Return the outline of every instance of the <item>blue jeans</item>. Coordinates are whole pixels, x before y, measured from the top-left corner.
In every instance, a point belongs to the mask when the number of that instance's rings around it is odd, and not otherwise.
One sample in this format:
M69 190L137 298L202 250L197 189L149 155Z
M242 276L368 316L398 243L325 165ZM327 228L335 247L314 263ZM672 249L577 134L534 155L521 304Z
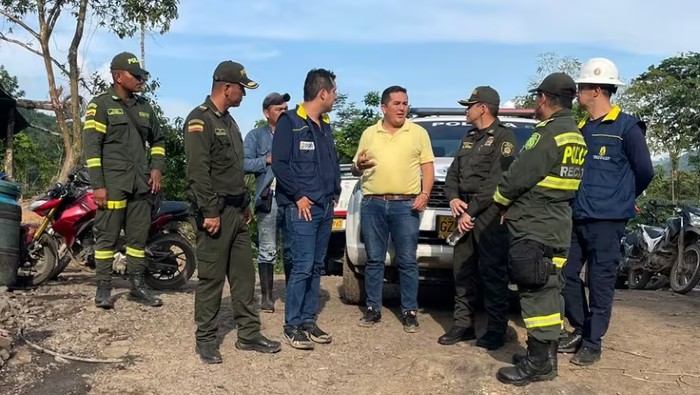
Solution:
M282 255L284 268L285 278L288 278L291 268L291 252L288 243L280 243L280 235L284 242L285 225L284 218L285 220L284 207L279 207L274 198L270 213L257 212L257 219L258 241L258 264L266 264L275 265L277 261L277 255L280 248L280 244L283 244L283 253Z
M320 283L320 276L324 263L332 227L333 215L333 203L317 204L311 206L312 221L308 221L299 218L299 212L295 204L285 206L285 242L291 249L292 262L290 275L287 284L285 307L285 326L299 326L304 323L316 321Z
M395 250L394 262L398 265L401 297L401 306L403 312L419 310L417 300L419 276L416 254L418 241L420 220L419 213L412 210L413 200L399 201L386 201L372 198L364 197L362 201L361 216L361 232L367 256L365 275L366 305L379 312L382 305L382 291L386 256L389 236L391 236Z

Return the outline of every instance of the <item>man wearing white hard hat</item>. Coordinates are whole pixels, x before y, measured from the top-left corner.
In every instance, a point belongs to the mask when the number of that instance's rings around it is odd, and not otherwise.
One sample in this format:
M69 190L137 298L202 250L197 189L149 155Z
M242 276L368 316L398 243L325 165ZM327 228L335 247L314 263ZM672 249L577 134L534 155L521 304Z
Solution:
M646 126L640 119L623 112L618 106L611 104L611 97L623 83L620 79L617 67L609 59L595 58L583 64L577 81L577 99L588 115L578 125L588 147L582 180L573 204L574 225L568 259L563 271L566 279L566 285L563 291L566 316L575 331L560 339L559 352L576 353L570 362L583 366L592 365L601 358L602 339L609 326L616 279L616 269L621 258L619 246L627 221L635 216L635 199L646 189L653 177L653 168L645 137ZM587 261L589 296L587 300L580 274L583 263Z

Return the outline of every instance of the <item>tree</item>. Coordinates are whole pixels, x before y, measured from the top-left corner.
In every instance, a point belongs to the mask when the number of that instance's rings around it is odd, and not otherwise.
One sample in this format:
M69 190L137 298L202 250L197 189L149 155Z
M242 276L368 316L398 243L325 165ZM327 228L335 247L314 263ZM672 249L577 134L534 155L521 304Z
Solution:
M98 25L106 28L122 38L133 35L142 26L156 26L160 28L161 33L168 30L171 20L177 17L178 0L38 0L0 0L0 14L10 22L11 27L0 34L0 40L19 46L42 58L46 71L50 99L63 142L65 158L59 178L64 179L79 160L81 156L81 131L82 101L79 94L80 86L90 91L90 85L81 75L81 71L78 65L78 50L82 41L85 23L88 13L97 20ZM60 16L67 14L76 21L67 55L67 62L61 62L52 52L53 44L53 33ZM69 94L67 98L61 97L63 89L57 85L57 71L69 79ZM27 42L18 39L14 32L14 28L21 29L31 37Z
M560 72L566 73L574 78L579 72L582 63L576 58L569 56L562 56L552 52L538 54L537 61L537 67L536 72L529 80L527 89L529 90L537 88L544 78L551 73ZM517 108L533 108L534 102L532 95L528 94L517 96L513 99Z
M628 110L638 115L647 122L647 138L651 151L657 154L668 153L671 165L670 188L672 203L677 201L677 186L679 179L679 162L681 155L693 147L700 139L700 83L700 53L687 53L665 59L658 65L653 65L645 72L633 80L624 95L623 102Z
M0 65L0 86L10 95L15 98L22 97L25 95L25 92L19 88L19 82L16 76L10 75L3 65Z
M355 155L362 132L368 127L374 124L381 118L381 114L377 109L380 104L380 96L378 92L374 91L370 91L365 96L363 100L365 108L358 108L354 102L350 102L346 94L339 94L335 104L333 127L337 152L341 163L349 163Z

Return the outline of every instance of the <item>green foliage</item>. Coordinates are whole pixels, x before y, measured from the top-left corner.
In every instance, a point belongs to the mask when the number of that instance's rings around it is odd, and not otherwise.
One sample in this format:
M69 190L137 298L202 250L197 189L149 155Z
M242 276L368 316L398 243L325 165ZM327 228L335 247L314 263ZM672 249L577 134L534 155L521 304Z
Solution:
M374 90L366 94L363 100L364 108L358 108L354 102L350 102L346 94L339 94L334 107L334 117L333 124L334 136L340 162L345 163L351 162L356 152L362 132L368 127L374 124L381 118L381 114L377 109L380 104L380 94Z
M700 115L697 110L700 106L700 53L689 53L668 58L655 65L650 66L648 70L633 80L624 95L623 102L626 108L640 116L647 124L647 138L651 151L658 154L668 153L671 166L671 200L675 202L681 197L682 184L676 185L676 181L681 182L680 173L677 172L681 155L693 147L700 139Z
M254 125L254 128L263 127L261 126L266 126L268 125L268 121L265 119L260 119L256 121Z
M25 92L19 88L19 84L18 80L16 76L11 76L7 71L3 65L0 65L0 86L10 95L15 98L23 97L25 94Z

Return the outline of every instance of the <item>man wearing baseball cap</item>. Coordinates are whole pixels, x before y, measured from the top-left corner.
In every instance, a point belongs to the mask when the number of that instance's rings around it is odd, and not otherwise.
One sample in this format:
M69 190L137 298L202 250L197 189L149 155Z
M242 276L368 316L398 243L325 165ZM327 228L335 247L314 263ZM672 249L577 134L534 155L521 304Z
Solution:
M278 242L278 230L282 229L284 215L278 212L278 206L274 197L276 184L271 166L272 160L271 151L273 138L279 116L288 109L290 94L273 92L265 97L262 104L263 113L267 121L266 125L253 129L247 133L244 143L244 172L256 176L256 187L254 203L259 242L258 255L258 271L260 279L261 295L261 312L274 312L273 283L274 266L277 261ZM289 274L289 259L284 259L285 279Z
M254 303L255 270L251 254L252 248L248 228L251 218L248 208L250 199L244 179L243 164L243 145L238 125L228 111L232 107L238 107L245 95L245 89L255 89L259 85L248 77L242 64L231 61L224 61L218 65L214 73L211 95L206 97L204 103L191 111L184 123L184 136L187 161L187 179L196 216L196 250L198 265L198 281L195 293L196 351L202 361L210 364L222 362L217 340L217 323L224 283L228 278L233 309L233 319L238 325L236 348L272 354L280 350L280 343L266 338L260 333L260 320Z
M511 238L508 263L509 281L517 286L521 307L521 312L528 334L526 355L513 355L513 366L499 369L496 379L507 384L524 385L536 381L553 380L557 375L557 349L563 321L563 304L561 294L563 283L562 268L566 262L572 231L572 211L570 206L583 175L583 165L587 147L572 115L572 105L576 92L576 85L571 77L563 73L554 73L546 77L534 91L536 117L541 120L508 170L504 172L494 194L494 201L501 207Z
M158 118L148 100L136 94L141 91L147 74L136 56L126 51L114 56L110 66L113 83L105 92L94 97L88 105L83 134L83 151L93 189L94 202L99 207L95 219L95 257L97 286L95 300L96 307L111 309L114 305L111 295L111 276L114 257L121 230L125 229L127 270L130 276L131 288L128 298L153 307L162 305L161 299L151 294L145 282L145 251L151 214L150 195L161 191L161 172L165 163L165 140L160 132ZM146 142L150 145L151 161L147 159Z
M497 119L500 102L499 93L490 86L480 86L473 90L471 97L457 101L466 108L466 119L472 126L466 133L459 150L446 175L445 184L445 194L460 231L464 233L455 246L453 259L455 287L454 326L437 340L440 344L447 345L475 339L474 319L478 290L477 282L480 277L483 284L485 307L489 317L487 331L476 343L479 347L494 350L503 346L508 322L507 230L500 220L500 211L493 201L493 195L503 172L508 169L514 158L516 141L514 132Z

